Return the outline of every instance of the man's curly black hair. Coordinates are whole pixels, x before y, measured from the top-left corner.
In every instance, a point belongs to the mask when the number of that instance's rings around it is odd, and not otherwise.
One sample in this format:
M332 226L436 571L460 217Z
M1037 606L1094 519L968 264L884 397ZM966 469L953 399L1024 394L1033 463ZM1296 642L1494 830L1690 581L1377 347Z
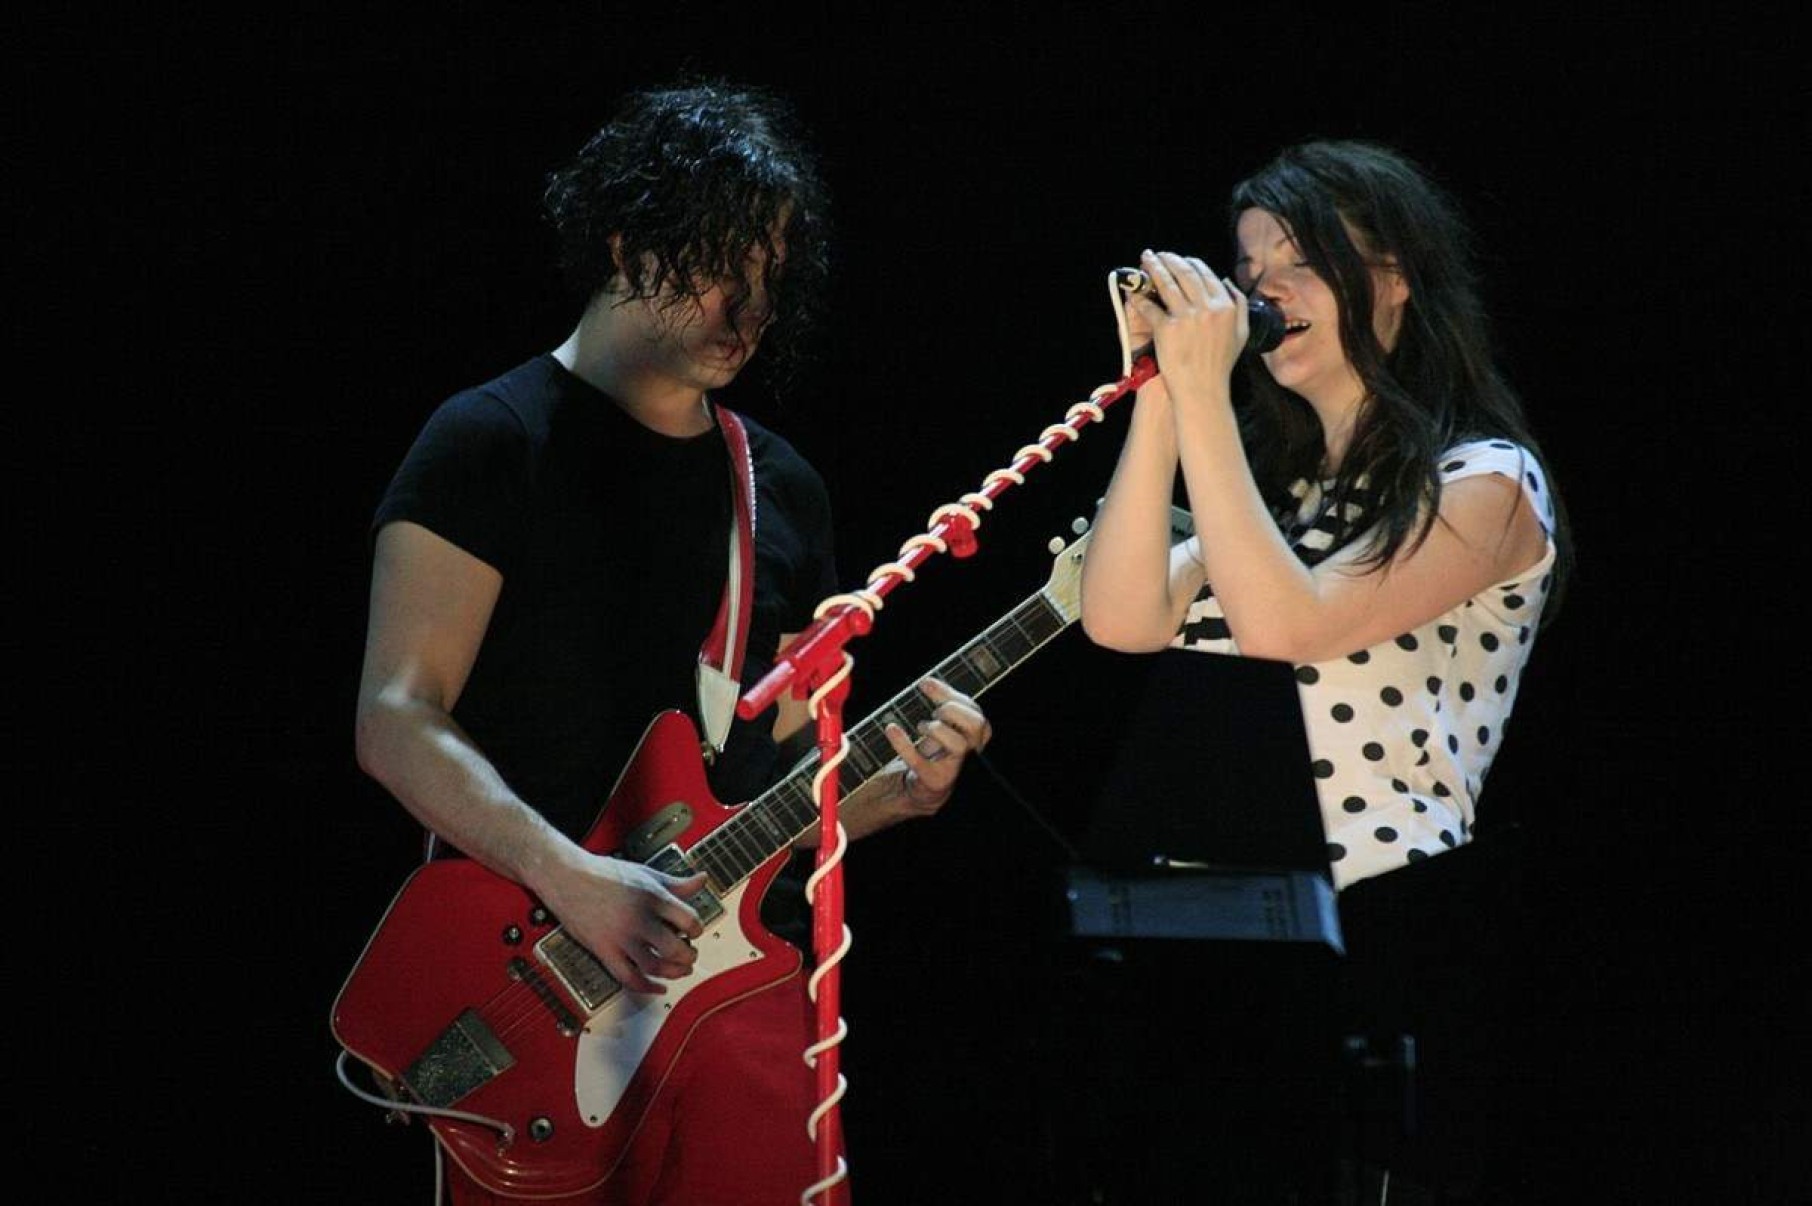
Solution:
M588 140L571 162L548 176L543 208L558 237L561 265L571 286L587 301L621 275L631 297L690 305L713 284L725 285L732 330L754 291L756 269L770 307L763 358L777 383L798 368L805 335L815 324L829 270L828 194L791 104L763 88L707 80L629 94L609 122ZM620 235L620 271L609 240Z

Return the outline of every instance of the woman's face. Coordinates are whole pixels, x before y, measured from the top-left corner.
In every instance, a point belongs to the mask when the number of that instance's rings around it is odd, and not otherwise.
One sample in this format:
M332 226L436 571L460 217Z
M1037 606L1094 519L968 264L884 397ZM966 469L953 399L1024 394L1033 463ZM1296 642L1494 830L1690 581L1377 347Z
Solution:
M1286 319L1286 334L1280 346L1262 357L1266 368L1279 384L1318 406L1356 404L1363 395L1363 385L1341 343L1339 299L1330 285L1304 256L1285 221L1267 210L1252 208L1240 214L1235 228L1239 251L1234 267L1235 282L1249 295L1257 292L1275 304ZM1387 352L1395 346L1408 296L1407 285L1392 261L1384 260L1373 263L1373 333ZM1353 242L1363 250L1363 243L1355 237Z

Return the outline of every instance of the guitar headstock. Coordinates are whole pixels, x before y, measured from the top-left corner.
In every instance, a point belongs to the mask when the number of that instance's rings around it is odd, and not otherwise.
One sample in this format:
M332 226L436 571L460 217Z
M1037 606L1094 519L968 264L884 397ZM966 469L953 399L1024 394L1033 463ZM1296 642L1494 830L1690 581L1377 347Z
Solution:
M1080 619L1080 579L1085 550L1093 531L1089 519L1079 517L1070 524L1075 538L1066 543L1063 537L1053 537L1047 546L1056 559L1050 577L1041 592L1049 604L1069 623ZM1170 521L1172 546L1194 535L1193 519L1186 509L1172 506Z
M1073 521L1071 527L1077 537L1066 544L1063 537L1053 537L1047 546L1056 558L1049 578L1041 592L1047 601L1066 622L1074 622L1080 618L1080 581L1084 553L1092 531L1089 520L1079 517Z

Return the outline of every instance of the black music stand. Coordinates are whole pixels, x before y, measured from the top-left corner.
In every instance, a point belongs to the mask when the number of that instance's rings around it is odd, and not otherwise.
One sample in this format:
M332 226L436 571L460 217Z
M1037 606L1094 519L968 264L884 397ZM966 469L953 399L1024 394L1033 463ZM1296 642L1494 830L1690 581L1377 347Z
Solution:
M1081 1131L1060 1146L1080 1202L1319 1201L1332 1194L1340 1149L1344 1023L1337 981L1344 949L1293 668L1276 662L1167 649L1155 656L1120 734L1065 889L1073 945L1071 1009L1077 1080L1088 1102Z
M1339 955L1342 942L1305 730L1291 666L1278 662L1165 649L1156 655L1135 710L1125 727L1081 848L1085 863L1070 870L1068 895L1073 932L1084 937L1252 940L1322 944Z

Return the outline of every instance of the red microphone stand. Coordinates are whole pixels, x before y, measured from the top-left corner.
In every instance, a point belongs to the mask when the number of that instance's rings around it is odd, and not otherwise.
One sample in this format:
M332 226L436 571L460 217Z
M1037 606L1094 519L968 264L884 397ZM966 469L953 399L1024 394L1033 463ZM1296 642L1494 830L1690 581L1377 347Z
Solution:
M853 661L844 649L850 640L869 632L886 596L935 553L947 552L960 559L975 554L982 511L992 510L994 500L1039 464L1049 463L1058 447L1079 438L1085 425L1102 421L1106 407L1158 375L1155 358L1142 354L1119 381L1101 386L1067 410L1064 422L1046 427L1037 442L1020 447L1009 467L990 472L979 489L933 511L925 531L903 542L896 559L872 569L864 588L825 599L816 610L814 620L778 658L774 668L741 697L736 710L744 720L753 720L785 689L810 702L816 722L821 765L813 783L820 807L819 842L814 871L805 888L813 910L814 970L807 986L816 1008L817 1040L805 1053L805 1062L814 1069L819 1103L808 1120L808 1133L817 1145L819 1179L802 1194L801 1205L849 1206L849 1179L843 1149L839 1104L847 1088L839 1069L838 1049L848 1030L840 1014L840 964L850 946L850 934L844 922L841 861L848 839L839 819L837 766L847 754L841 714Z

